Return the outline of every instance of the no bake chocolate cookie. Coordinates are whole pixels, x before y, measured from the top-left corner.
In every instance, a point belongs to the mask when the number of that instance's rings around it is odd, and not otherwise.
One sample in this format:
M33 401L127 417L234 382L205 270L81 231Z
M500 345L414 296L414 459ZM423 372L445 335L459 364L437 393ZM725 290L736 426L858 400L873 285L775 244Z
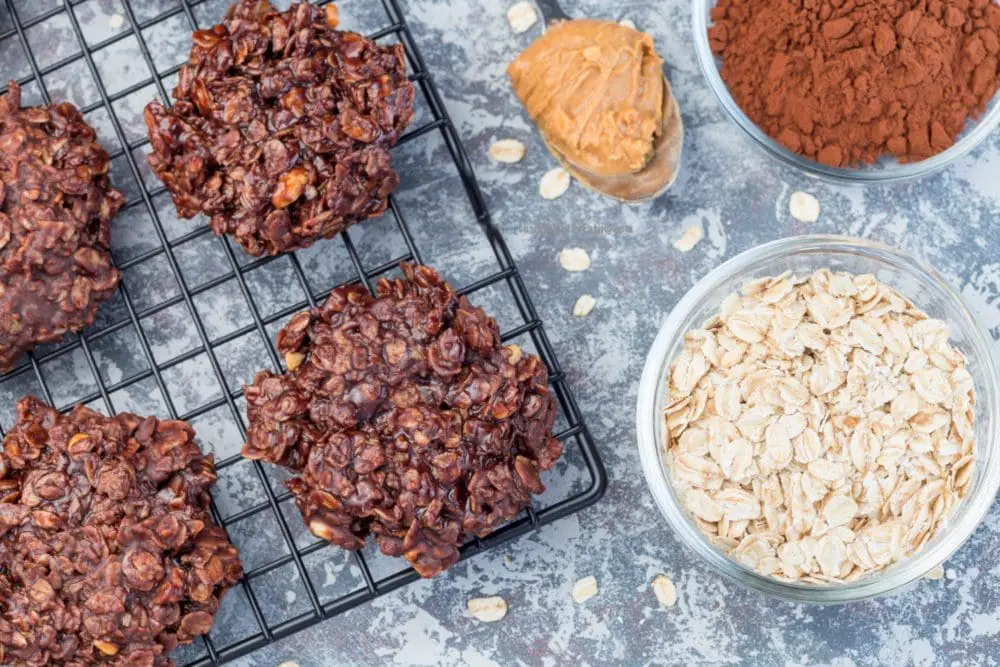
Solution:
M382 46L355 33L337 30L338 14L333 4L320 9L307 3L293 4L287 11L277 11L265 0L242 0L230 7L221 25L196 32L189 62L181 69L172 109L155 100L146 109L145 118L153 150L149 160L153 170L165 183L181 216L207 215L216 234L230 234L251 255L275 254L308 246L321 238L331 238L355 222L381 214L400 179L391 166L389 151L413 117L414 87L407 79L403 45Z
M552 432L555 408L543 362L514 345L502 346L496 322L459 295L430 268L403 264L403 278L379 280L376 297L360 286L339 287L321 307L295 315L276 339L289 369L281 375L262 371L245 391L250 425L244 456L283 465L297 474L287 483L311 532L342 547L357 551L371 535L386 555L404 555L422 576L431 577L458 561L459 548L469 535L484 536L526 508L532 495L545 490L538 474L552 468L563 448Z
M243 575L237 551L209 515L209 489L217 479L212 457L202 454L187 423L121 414L111 419L79 405L65 416L30 397L18 403L19 420L4 440L0 458L0 665L173 665L167 652L209 631L223 593Z
M111 187L108 177L109 157L76 107L68 103L21 109L21 87L11 81L6 95L0 99L0 371L8 371L20 355L38 344L59 340L68 332L79 331L93 322L99 303L113 295L120 278L109 252L109 223L124 203L123 195Z

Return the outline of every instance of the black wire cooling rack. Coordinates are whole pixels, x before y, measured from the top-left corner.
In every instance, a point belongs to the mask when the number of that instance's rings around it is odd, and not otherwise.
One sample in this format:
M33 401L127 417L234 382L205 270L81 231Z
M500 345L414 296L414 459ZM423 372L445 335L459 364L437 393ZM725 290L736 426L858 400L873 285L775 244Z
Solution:
M222 503L217 488L212 512L240 548L247 566L244 581L226 596L211 635L174 655L182 664L203 665L223 663L419 579L401 560L383 558L373 547L350 555L306 533L275 468L245 461L237 452L246 430L240 385L232 382L223 348L252 335L266 341L249 363L280 368L282 363L272 344L273 334L292 314L324 299L337 284L361 283L371 289L375 280L405 261L424 262L414 229L407 223L399 193L390 198L385 227L402 240L402 253L373 265L346 231L338 238L352 271L343 279L316 289L309 266L295 253L275 258L249 259L227 240L213 238L204 222L173 235L163 185L148 175L142 150L148 141L132 128L121 103L145 89L169 101L167 81L176 75L181 62L163 68L150 36L163 25L180 22L187 33L207 24L199 15L212 0L55 0L0 0L0 55L21 49L24 59L0 75L1 82L11 74L25 87L25 97L48 102L55 96L46 81L57 72L77 71L94 78L97 99L80 105L87 118L103 121L113 163L121 166L113 181L128 180L137 184L113 232L118 235L130 210L148 214L151 247L116 261L124 276L114 307L106 305L93 328L60 344L41 348L0 379L0 399L9 404L24 393L36 392L64 411L81 402L109 413L137 408L129 393L154 395L161 413L196 423L219 414L228 425L198 432L203 445L217 453L221 487L228 473L243 466L249 472L234 485L242 488L243 504ZM466 282L462 293L482 295L498 288L512 300L516 320L502 335L541 355L560 406L559 435L567 450L556 471L570 481L553 483L534 507L485 538L470 541L462 549L463 560L598 501L607 481L596 449L508 249L492 222L470 163L396 0L380 0L386 25L368 34L376 40L402 42L426 110L395 149L438 135L444 144L474 220L484 235L492 256L487 274ZM287 261L289 283L297 284L304 296L268 312L258 302L266 299L255 288L255 272L277 261ZM211 312L199 314L200 297L227 284L239 311L245 309L251 320L219 335ZM134 81L109 81L105 54L130 39L151 75ZM222 266L212 278L193 284L182 266L195 242L211 245ZM193 330L190 348L165 358L157 337L171 334L170 313L178 313ZM177 368L200 368L185 385L218 382L219 395L203 402L193 401L177 387ZM156 261L179 288L152 304L144 293L152 280L144 269ZM114 7L115 34L95 33L87 22L96 4ZM137 360L109 373L105 347L129 351ZM47 24L55 25L58 43L43 50L33 43L36 31ZM237 448L221 455L215 438L225 439L226 432ZM14 417L11 404L0 415L0 424L8 429ZM65 393L71 386L82 386L78 396ZM295 588L290 592L281 588L282 581Z

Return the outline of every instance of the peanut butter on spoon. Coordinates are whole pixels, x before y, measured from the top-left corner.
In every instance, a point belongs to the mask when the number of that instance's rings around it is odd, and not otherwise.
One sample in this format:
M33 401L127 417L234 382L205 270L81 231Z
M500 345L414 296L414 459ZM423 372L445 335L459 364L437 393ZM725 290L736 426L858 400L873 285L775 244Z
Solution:
M662 71L663 64L649 35L613 22L581 19L555 23L507 68L515 90L552 152L580 181L598 191L624 201L642 201L658 196L674 182L679 165L684 133L677 104Z

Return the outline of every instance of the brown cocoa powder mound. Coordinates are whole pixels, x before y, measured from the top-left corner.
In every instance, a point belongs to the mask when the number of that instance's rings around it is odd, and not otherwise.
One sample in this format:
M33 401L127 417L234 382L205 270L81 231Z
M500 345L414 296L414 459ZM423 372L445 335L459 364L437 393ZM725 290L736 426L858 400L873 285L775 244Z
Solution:
M969 119L981 115L1000 86L1000 6L988 0L720 0L712 10L709 37L713 52L722 58L721 75L737 104L762 130L789 149L827 165L839 167L873 163L884 155L893 155L902 162L919 161L951 147Z

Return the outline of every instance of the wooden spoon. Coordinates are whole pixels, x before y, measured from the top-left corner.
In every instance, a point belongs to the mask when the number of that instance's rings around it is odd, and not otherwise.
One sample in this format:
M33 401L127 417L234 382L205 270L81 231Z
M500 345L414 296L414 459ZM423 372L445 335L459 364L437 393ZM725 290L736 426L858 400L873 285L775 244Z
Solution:
M654 141L654 155L648 164L638 172L613 176L604 176L592 173L573 164L542 135L545 142L550 151L578 181L596 191L626 203L641 203L654 199L670 188L675 181L681 164L684 129L679 107L672 93L669 82L664 74L663 121L662 126ZM557 0L535 0L541 10L546 27L558 21L573 20L562 9Z

